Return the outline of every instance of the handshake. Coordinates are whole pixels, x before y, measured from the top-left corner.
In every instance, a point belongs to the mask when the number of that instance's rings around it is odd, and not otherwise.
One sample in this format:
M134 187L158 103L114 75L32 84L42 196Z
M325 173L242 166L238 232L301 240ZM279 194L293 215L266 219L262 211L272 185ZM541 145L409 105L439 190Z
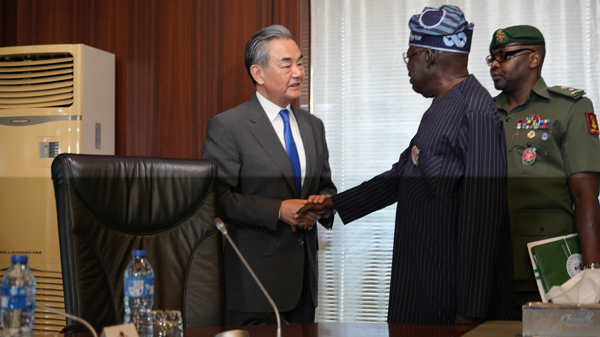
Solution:
M280 219L290 225L293 233L299 229L310 230L317 221L321 218L328 217L334 209L334 206L329 195L311 195L307 200L297 199L290 199L282 201L280 208Z

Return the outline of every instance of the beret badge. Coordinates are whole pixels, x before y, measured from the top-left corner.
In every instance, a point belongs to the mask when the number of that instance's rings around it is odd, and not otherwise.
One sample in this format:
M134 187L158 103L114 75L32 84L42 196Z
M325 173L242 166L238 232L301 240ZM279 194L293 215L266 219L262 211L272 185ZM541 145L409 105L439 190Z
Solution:
M501 30L503 29L498 29L496 32L496 44L499 44L507 42L507 39L505 33Z

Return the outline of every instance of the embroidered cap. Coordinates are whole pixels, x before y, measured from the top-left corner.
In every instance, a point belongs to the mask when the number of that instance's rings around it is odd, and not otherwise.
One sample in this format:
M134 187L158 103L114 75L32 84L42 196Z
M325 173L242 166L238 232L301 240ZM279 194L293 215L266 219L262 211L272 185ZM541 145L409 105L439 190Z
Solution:
M413 15L409 21L409 27L411 31L409 45L424 48L453 52L467 54L470 52L473 29L474 24L467 22L461 9L455 6L449 5L443 5L439 8L425 7L421 14Z
M535 27L527 25L518 25L496 30L493 34L489 49L491 54L497 48L514 45L545 45L545 41L541 32Z

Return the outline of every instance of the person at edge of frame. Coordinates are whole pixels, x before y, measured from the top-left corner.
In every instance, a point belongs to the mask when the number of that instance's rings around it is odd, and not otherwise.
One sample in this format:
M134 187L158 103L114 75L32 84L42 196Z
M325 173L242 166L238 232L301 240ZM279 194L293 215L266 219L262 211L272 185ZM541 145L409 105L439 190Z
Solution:
M517 319L521 318L521 307L528 302L541 301L526 243L577 232L581 248L583 268L600 268L600 208L598 200L600 181L600 141L597 121L591 101L585 97L583 90L560 86L548 87L541 75L546 52L544 35L537 28L527 25L520 25L494 30L489 48L490 54L487 58L495 88L502 91L494 100L504 123L505 137L507 143L509 216L512 234L515 277L515 310Z

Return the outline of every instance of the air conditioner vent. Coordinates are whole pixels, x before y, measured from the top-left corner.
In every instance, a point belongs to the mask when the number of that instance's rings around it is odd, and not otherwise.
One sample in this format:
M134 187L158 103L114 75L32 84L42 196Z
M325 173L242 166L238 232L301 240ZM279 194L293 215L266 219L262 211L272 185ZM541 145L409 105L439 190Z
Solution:
M29 55L1 56L0 61L0 109L42 108L51 107L67 107L73 105L73 56L69 54L42 54L40 55Z
M32 270L36 280L36 302L60 311L64 312L64 297L62 281L62 274L59 272ZM35 315L33 331L37 332L41 332L39 331L58 333L66 326L66 322L65 317L57 315L40 308L35 308Z

